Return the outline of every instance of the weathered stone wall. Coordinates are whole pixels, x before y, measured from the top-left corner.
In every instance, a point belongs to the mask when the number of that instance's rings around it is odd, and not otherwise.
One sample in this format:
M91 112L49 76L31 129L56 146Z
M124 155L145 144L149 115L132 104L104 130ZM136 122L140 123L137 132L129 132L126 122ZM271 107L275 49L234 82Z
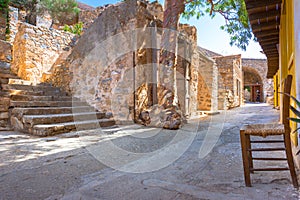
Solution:
M273 85L273 81L272 79L268 79L266 78L267 74L267 60L263 59L242 59L242 65L245 70L248 68L251 72L251 69L255 70L255 73L259 75L260 77L258 78L262 80L263 88L263 100L265 100L267 96L273 96L274 92ZM245 82L250 82L247 77L244 78Z
M244 67L243 69L244 73L244 85L258 84L262 84L263 83L261 78L259 74L253 70L252 72L251 68L249 71L248 69Z
M20 23L18 26L18 31L14 40L13 44L13 56L12 71L17 74L20 78L38 83L43 82L43 74L46 74L50 72L53 65L61 53L68 50L72 46L75 41L75 36L70 33L53 29L52 30L42 27L38 27L25 23Z
M177 53L176 79L175 86L176 84L178 102L182 113L186 118L192 117L197 115L197 99L195 98L197 94L197 87L198 77L193 75L198 71L198 64L196 60L198 55L194 55L197 53L197 29L193 26L186 24L179 24L179 31L180 33L178 38ZM160 10L158 6L158 11Z
M155 17L157 19L162 21L163 19L163 6L159 3L157 1L153 1L155 2L149 3L147 5L147 9L151 15Z
M144 110L153 104L153 84L157 78L153 70L157 67L153 62L158 62L158 51L149 49L155 44L159 46L160 34L152 36L147 27L160 26L161 22L157 21L154 16L149 13L147 9L147 5L141 2L127 1L114 5L110 5L105 8L82 36L66 60L69 61L62 64L56 63L58 67L54 67L55 77L49 79L53 85L61 86L78 98L85 100L101 111L112 112L116 120L124 121L133 119L133 107L137 116L140 110ZM181 39L193 40L193 45L196 45L196 28L185 25L182 25L180 29L188 35L181 34ZM191 57L178 65L178 69L190 67ZM183 48L179 44L179 49L183 49L183 54L193 55L190 47ZM190 73L186 74L183 71L185 81L190 78ZM67 80L68 84L62 83L61 79ZM185 101L186 96L183 96L181 102ZM185 91L181 93L185 95Z
M219 76L218 77L219 82L218 83L218 108L221 110L230 108L235 107L241 105L242 100L243 96L243 78L241 62L241 55L233 55L231 56L227 56L215 57L215 60L218 67ZM238 85L238 81L240 82Z
M132 33L127 31L136 29L136 4L131 1L121 3L107 7L104 11L85 32L78 41L71 53L66 60L68 61L61 66L57 65L54 70L56 73L56 79L51 79L53 85L60 86L72 93L72 95L86 101L101 111L113 112L117 120L128 120L133 118L130 116L130 109L133 105L133 79L132 75L133 61L133 42ZM59 80L62 80L67 76L66 81L63 86ZM123 116L118 116L119 113ZM116 36L119 32L121 34Z
M105 7L97 7L96 9L90 10L82 10L79 14L79 19L78 21L83 23L84 27L84 31L85 30L94 22L94 20L98 18L99 14L105 10L108 6L103 6Z
M5 40L6 38L6 23L7 25L6 13L5 13L2 11L0 11L0 40Z
M243 85L244 87L243 78L242 65L241 55L237 55L239 56L234 56L233 65L233 87L234 101L232 105L232 107L236 107L242 105L243 103Z
M197 81L198 86L197 87L197 94L194 96L197 97L194 101L197 103L197 110L204 111L214 111L216 110L217 102L217 96L215 95L215 91L217 91L217 79L215 79L216 74L217 70L216 66L214 65L214 61L210 59L203 55L201 51L197 51L198 56L196 59L195 67L196 66L194 77L198 76Z
M9 22L9 26L10 32L8 37L7 40L8 41L9 41L12 45L14 41L17 33L18 31L18 24L19 16L18 9L10 6L9 9L10 9L9 14L9 18L10 18Z
M3 40L0 40L0 62L3 62L10 63L12 59L12 45L10 43Z

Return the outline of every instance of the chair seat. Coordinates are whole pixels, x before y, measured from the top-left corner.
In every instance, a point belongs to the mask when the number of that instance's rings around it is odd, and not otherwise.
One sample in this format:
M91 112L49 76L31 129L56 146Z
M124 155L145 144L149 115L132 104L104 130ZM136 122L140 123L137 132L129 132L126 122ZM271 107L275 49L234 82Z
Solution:
M244 125L241 129L244 133L244 134L260 136L265 137L269 135L281 135L285 133L284 125L282 124L273 124L269 123L271 124L254 124Z

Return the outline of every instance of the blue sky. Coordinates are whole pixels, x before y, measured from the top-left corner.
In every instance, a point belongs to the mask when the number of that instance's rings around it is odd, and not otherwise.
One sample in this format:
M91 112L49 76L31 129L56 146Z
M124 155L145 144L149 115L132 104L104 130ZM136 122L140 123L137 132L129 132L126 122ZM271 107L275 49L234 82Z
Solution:
M198 45L205 48L210 50L224 55L237 54L242 54L242 58L266 58L261 52L260 54L261 49L258 43L251 41L248 47L246 52L241 50L234 46L230 46L229 41L230 43L229 34L224 31L220 30L220 26L225 23L224 19L220 16L216 16L213 20L208 15L199 19L192 18L188 21L182 19L181 23L188 23L197 27L197 35ZM95 7L107 4L113 4L121 0L78 0L81 2ZM164 0L160 0L161 3Z

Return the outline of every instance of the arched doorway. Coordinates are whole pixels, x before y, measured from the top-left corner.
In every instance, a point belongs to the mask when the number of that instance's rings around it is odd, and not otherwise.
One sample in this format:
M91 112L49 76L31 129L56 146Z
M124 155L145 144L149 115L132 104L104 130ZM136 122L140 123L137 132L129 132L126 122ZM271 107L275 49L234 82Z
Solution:
M262 102L264 101L263 88L263 83L262 78L257 71L258 70L248 67L243 67L244 77L244 97L246 102Z

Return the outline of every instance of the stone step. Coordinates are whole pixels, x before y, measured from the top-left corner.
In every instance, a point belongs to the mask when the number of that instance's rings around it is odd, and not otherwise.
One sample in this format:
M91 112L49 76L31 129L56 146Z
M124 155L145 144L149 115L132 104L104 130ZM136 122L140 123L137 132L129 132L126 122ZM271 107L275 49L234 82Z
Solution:
M11 66L11 63L6 62L2 61L0 61L0 71L5 70L10 70Z
M72 107L73 105L73 101L11 101L10 103L10 107ZM82 107L84 104L85 103L82 103ZM86 103L85 105L87 105Z
M40 85L34 86L28 85L12 84L2 84L2 89L5 90L22 90L35 91L33 92L38 91L50 91L59 93L61 92L60 88L58 88L50 86L38 86Z
M52 124L48 124L34 125L31 129L30 127L29 133L34 135L41 136L50 136L55 135L60 133L64 133L76 130L87 130L96 129L102 127L107 127L115 125L115 121L110 119L101 119L97 120L84 121L76 122L71 122Z
M44 96L38 95L40 96L26 95L11 95L11 100L16 101L78 101L78 99L70 97L71 96Z
M14 116L20 116L22 117L24 115L36 115L55 114L71 113L90 112L95 112L95 111L92 107L88 106L81 106L77 107L44 107L26 108L16 108L12 109L11 114Z
M7 73L7 71L1 71L0 74L0 78L7 78L18 79L19 77L10 73Z
M33 85L33 82L25 80L20 79L10 78L8 84L12 84L25 85Z
M8 84L9 80L8 78L0 78L0 84Z
M10 69L1 68L0 66L0 73L5 74L13 74Z
M1 91L0 89L0 97L9 97L10 95L10 93L6 91Z
M85 121L89 121L94 120L101 119L105 118L105 113L97 112L87 112L85 113L73 113L57 114L37 115L24 115L22 121L23 119L22 123L24 123L25 127L27 126L31 127L38 124L47 124L60 123L71 122L75 121L78 122Z
M5 92L7 92L11 95L25 95L42 96L65 96L67 95L66 92L60 91L61 92L53 91L37 91L21 90L17 90L12 89L8 90L5 90Z

